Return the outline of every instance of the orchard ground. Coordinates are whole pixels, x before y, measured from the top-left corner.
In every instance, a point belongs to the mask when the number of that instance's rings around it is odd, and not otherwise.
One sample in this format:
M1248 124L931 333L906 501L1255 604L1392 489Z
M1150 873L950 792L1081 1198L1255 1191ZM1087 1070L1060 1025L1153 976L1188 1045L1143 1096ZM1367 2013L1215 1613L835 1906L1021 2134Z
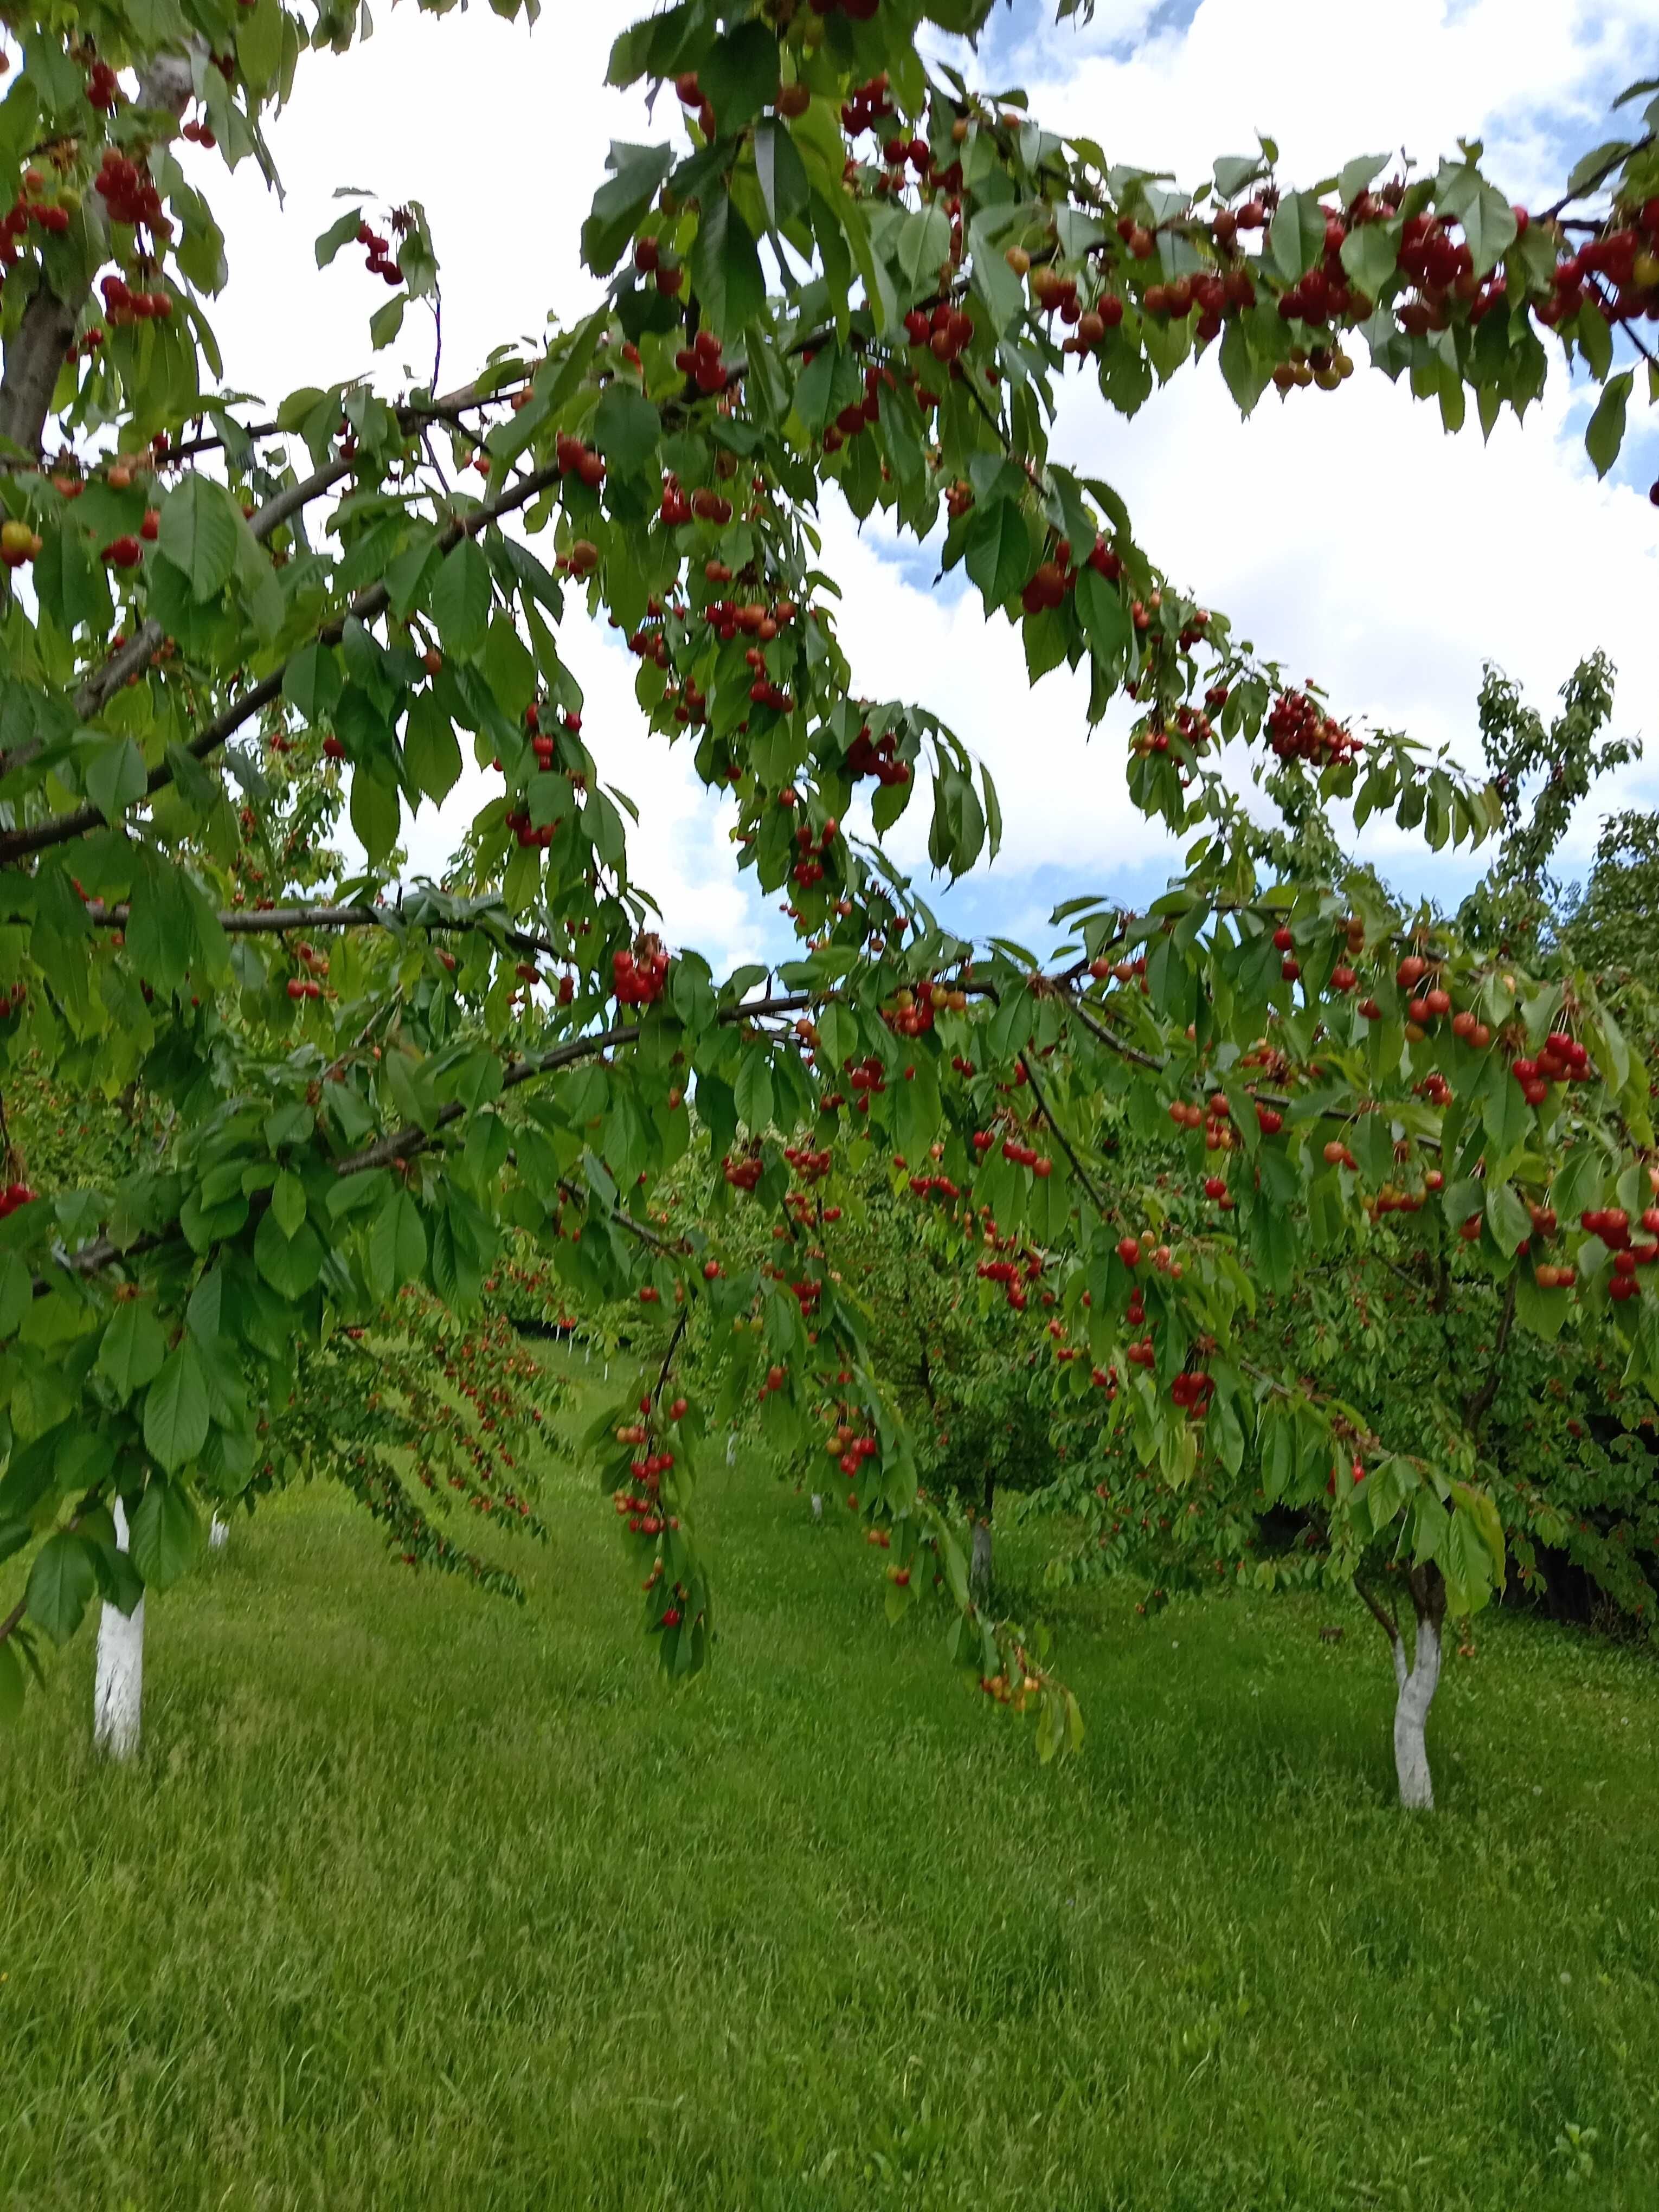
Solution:
M718 1662L685 1693L671 1693L633 1635L635 1597L590 1471L566 1463L545 1475L550 1545L510 1547L530 1586L523 1610L389 1563L373 1528L331 1491L290 1493L151 1611L144 1756L131 1771L97 1766L87 1749L91 1638L73 1645L27 1725L0 1741L0 2203L31 2211L99 2205L745 2207L1328 2208L1650 2207L1658 2201L1659 1679L1649 1657L1530 1620L1482 1616L1474 1660L1452 1662L1431 1724L1441 1811L1423 1820L1394 1807L1387 1654L1358 1608L1232 1598L1137 1619L1128 1593L1091 1591L1042 1600L1090 1724L1081 1758L1042 1771L1024 1732L961 1686L924 1620L881 1633L879 1577L850 1528L814 1528L805 1498L743 1459L709 1486L702 1513L720 1564ZM1000 1565L1018 1581L1025 1547L1005 1531Z

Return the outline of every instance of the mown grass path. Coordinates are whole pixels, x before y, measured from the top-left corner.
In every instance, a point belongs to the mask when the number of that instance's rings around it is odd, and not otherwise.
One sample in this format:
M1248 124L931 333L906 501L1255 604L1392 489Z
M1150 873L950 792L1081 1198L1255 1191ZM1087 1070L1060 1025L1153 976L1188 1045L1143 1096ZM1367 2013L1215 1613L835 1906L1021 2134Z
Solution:
M1638 1656L1525 1622L1480 1623L1478 1659L1452 1664L1431 1727L1443 1812L1409 1820L1391 1809L1387 1656L1356 1607L1341 1645L1317 1641L1328 1607L1237 1601L1177 1607L1147 1623L1117 1595L1061 1600L1062 1656L1090 1723L1083 1756L1044 1773L1021 1731L958 1684L925 1624L884 1629L876 1568L845 1528L814 1529L804 1500L742 1464L712 1484L706 1508L720 1573L720 1660L688 1695L659 1686L603 1502L578 1469L553 1479L549 1550L512 1547L532 1586L522 1611L388 1565L374 1532L326 1492L280 1502L151 1613L144 1759L133 1772L100 1771L87 1750L88 1637L0 1746L0 2200L7 2207L592 2207L623 2212L986 2205L1044 2212L1646 2208L1659 2204L1659 1671Z

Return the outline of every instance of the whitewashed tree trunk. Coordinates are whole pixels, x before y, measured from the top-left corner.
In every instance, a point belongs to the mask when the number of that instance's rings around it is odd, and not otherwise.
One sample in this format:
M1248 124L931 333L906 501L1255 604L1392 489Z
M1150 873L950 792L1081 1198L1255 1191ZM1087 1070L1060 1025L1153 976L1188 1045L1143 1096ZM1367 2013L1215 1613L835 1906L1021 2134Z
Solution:
M142 1595L129 1617L107 1602L101 1608L96 1650L93 1735L94 1748L117 1760L128 1760L136 1756L140 1744L144 1606ZM112 1507L118 1547L125 1552L130 1540L124 1504L118 1499Z
M994 1547L992 1526L988 1520L975 1519L972 1528L969 1582L970 1593L977 1605L988 1601L992 1589Z
M994 1587L994 1539L992 1524L995 1492L995 1470L993 1467L985 1473L981 1514L973 1518L969 1574L969 1592L975 1604L982 1607L989 1604Z
M1393 1656L1398 1692L1394 1726L1394 1745L1401 1803L1407 1809L1432 1810L1435 1801L1425 1740L1426 1722L1440 1676L1445 1588L1439 1571L1431 1562L1426 1568L1413 1570L1410 1581L1416 1619L1414 1650L1408 1668L1401 1638L1393 1638Z
M209 1537L210 1547L216 1550L224 1547L228 1541L228 1526L216 1512L211 1518Z
M738 1441L736 1431L729 1431L726 1456L726 1462L728 1467L735 1465Z
M816 1522L821 1522L823 1518L823 1498L821 1492L811 1492L811 1502L813 1518Z

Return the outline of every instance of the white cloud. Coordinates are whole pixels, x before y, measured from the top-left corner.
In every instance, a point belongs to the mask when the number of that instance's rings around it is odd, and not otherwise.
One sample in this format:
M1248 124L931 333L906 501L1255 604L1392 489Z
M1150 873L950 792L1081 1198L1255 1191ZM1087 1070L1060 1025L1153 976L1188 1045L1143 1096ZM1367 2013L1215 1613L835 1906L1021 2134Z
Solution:
M1364 373L1335 394L1271 395L1244 426L1209 363L1122 422L1074 385L1064 398L1055 455L1113 478L1150 552L1296 674L1318 677L1341 709L1468 749L1482 661L1497 660L1546 707L1580 654L1602 645L1620 665L1620 726L1651 726L1659 694L1659 565L1653 514L1636 490L1595 483L1581 449L1583 404L1559 378L1528 426L1445 439L1434 410ZM362 184L426 204L444 264L445 383L464 380L491 345L580 311L595 292L580 267L576 237L610 138L649 136L641 101L600 88L610 38L637 9L631 1L521 29L482 12L438 19L394 10L369 44L344 58L308 57L273 141L289 197L281 209L247 165L224 197L235 282L216 315L229 382L271 395L371 368L365 321L381 295L351 248L319 278L310 244L337 213L333 186ZM1201 176L1214 154L1248 146L1257 125L1278 135L1287 170L1312 176L1358 150L1404 145L1420 160L1478 134L1518 193L1543 194L1578 145L1593 143L1607 96L1651 55L1659 0L1399 0L1385 11L1333 10L1325 0L1206 0L1181 24L1146 0L1104 0L1091 31L1055 30L1034 4L998 27L988 72L1026 82L1044 118L1099 138L1112 155ZM1083 687L1063 670L1029 690L1018 637L967 599L926 589L927 573L832 504L824 515L828 561L844 585L840 633L867 692L914 697L939 712L994 768L1008 823L1005 859L973 907L977 927L1003 902L1012 927L1029 927L1056 879L1106 889L1170 864L1173 848L1127 806L1115 725L1085 745ZM643 806L639 874L663 899L671 933L734 961L776 939L777 921L737 879L722 813L696 786L686 750L647 739L630 694L633 665L615 639L570 620L561 643L591 696L586 729L605 771ZM415 830L416 860L434 869L483 780L470 777L437 822ZM431 331L417 311L390 356L428 374ZM1590 811L1659 789L1651 772L1631 771ZM920 863L925 832L907 823L898 849Z

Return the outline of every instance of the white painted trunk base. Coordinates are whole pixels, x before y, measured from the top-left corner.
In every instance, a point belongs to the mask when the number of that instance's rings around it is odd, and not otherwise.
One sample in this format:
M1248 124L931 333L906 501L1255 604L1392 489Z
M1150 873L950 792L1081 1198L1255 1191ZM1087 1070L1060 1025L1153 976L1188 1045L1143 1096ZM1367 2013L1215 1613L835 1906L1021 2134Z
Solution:
M1398 1692L1394 1726L1394 1744L1401 1802L1406 1809L1433 1809L1434 1796L1425 1741L1426 1719L1438 1682L1443 1653L1439 1625L1432 1617L1419 1614L1413 1662L1408 1669L1401 1641L1396 1639L1392 1647Z
M811 1498L811 1510L814 1521L821 1522L823 1519L823 1494L819 1492L812 1492Z
M972 1530L969 1583L970 1592L976 1602L982 1603L988 1598L992 1589L994 1547L992 1525L984 1519L975 1519Z
M94 1748L119 1761L135 1758L140 1744L144 1614L144 1600L141 1597L130 1617L106 1602L101 1607L96 1648L93 1735ZM125 1552L129 1547L128 1526L124 1505L118 1498L112 1509L118 1547Z
M209 1547L216 1550L224 1547L228 1541L228 1527L216 1512L211 1520L209 1535Z

